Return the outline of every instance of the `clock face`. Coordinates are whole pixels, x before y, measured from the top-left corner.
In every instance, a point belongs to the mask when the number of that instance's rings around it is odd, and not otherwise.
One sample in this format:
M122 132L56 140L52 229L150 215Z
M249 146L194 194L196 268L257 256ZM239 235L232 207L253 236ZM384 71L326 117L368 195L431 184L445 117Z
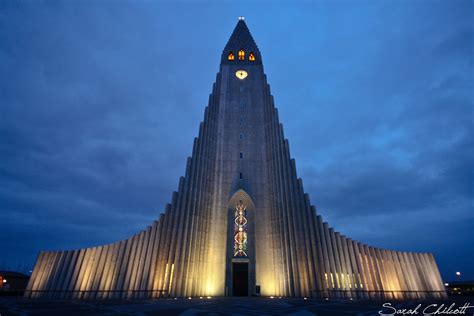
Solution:
M237 78L239 78L241 80L245 79L248 75L248 73L244 70L238 70L235 74Z

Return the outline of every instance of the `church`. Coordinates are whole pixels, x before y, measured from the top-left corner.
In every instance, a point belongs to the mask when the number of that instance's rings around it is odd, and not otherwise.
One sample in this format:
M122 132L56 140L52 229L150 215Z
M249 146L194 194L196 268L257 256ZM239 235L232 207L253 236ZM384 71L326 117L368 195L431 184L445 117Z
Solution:
M178 188L158 219L142 231L127 239L110 244L82 249L58 251L40 251L25 294L31 298L88 299L137 299L167 297L251 296L366 299L401 299L444 298L446 294L436 262L431 253L418 253L381 249L353 240L330 227L317 213L304 189L302 180L297 176L295 160L290 156L289 143L285 136L263 67L261 54L243 18L240 18L222 53L219 70L193 146L192 156L188 158L184 176L180 178Z

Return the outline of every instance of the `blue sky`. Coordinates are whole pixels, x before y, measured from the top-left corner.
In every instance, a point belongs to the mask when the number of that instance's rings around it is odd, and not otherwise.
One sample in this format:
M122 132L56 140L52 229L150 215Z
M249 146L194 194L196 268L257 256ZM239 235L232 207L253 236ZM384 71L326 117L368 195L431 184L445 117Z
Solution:
M219 65L220 55L240 15L244 15L262 54L264 65L299 174L320 215L339 231L352 238L376 246L409 251L433 252L445 280L454 279L454 271L462 271L464 279L474 279L474 250L473 31L473 1L394 1L237 2L65 1L1 1L0 6L0 194L0 268L31 266L40 249L68 249L97 245L125 238L151 223L164 208L184 171Z

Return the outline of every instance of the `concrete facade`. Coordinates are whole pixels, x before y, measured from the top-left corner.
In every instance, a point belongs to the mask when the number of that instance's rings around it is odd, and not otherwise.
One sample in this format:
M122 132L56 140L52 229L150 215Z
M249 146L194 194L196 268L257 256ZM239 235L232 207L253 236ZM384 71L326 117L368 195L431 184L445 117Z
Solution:
M352 240L335 231L318 216L296 173L295 161L291 158L288 141L285 137L263 68L261 55L244 21L240 19L223 52L220 66L193 149L192 157L188 158L186 171L164 212L151 226L126 240L107 245L77 250L40 252L25 297L102 299L207 296L234 296L237 286L248 295L258 294L270 296L358 298L410 298L445 297L445 291L433 255L426 253L410 253L374 248ZM234 244L236 239L236 206L242 202L246 208L245 224L246 256L235 256ZM247 77L241 76L242 71L246 71Z

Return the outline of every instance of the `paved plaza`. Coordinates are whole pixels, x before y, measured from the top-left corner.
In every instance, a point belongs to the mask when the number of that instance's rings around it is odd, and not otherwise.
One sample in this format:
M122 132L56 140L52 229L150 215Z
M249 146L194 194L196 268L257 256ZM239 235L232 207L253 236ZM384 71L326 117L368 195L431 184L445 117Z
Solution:
M200 315L317 315L355 315L359 316L378 315L384 301L340 300L301 299L285 298L229 298L225 297L221 298L167 299L140 301L117 301L37 300L9 297L1 297L0 302L0 316L24 316L29 315L36 316L43 315L48 316L105 315L137 315L141 316L162 315L181 315L185 316ZM448 306L454 302L458 308L466 303L474 305L474 297L461 297L444 301L431 301L427 300L415 302L400 301L391 303L398 309L413 308L420 304L425 307L431 304L444 304ZM468 309L464 315L473 315L474 309ZM423 315L420 309L419 315ZM385 313L390 311L386 308Z

